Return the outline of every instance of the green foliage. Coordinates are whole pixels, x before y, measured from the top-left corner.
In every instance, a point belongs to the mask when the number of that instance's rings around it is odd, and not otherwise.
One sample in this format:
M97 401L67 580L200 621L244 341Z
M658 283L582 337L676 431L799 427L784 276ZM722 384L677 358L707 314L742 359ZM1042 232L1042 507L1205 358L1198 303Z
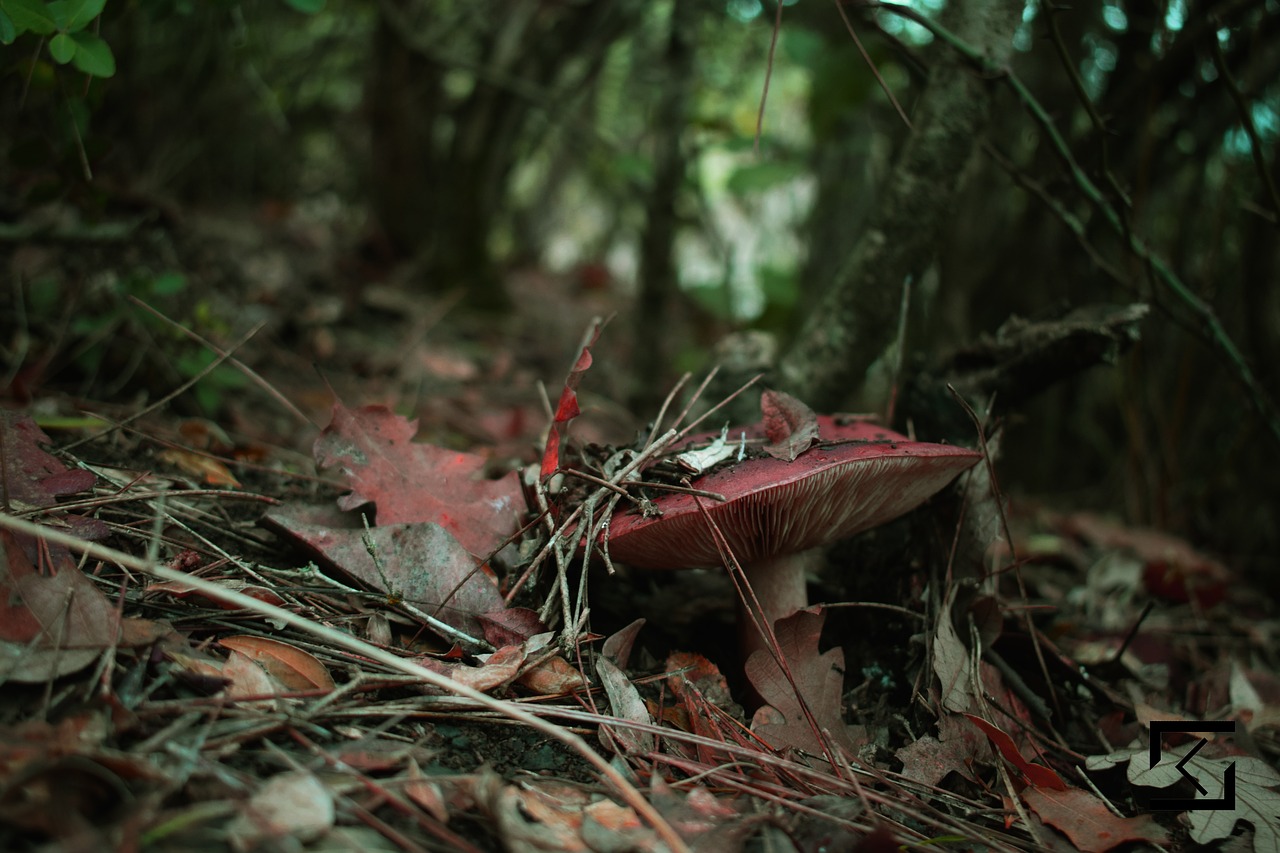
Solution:
M85 30L103 11L107 0L0 0L0 43L11 44L21 35L28 33L41 37L48 37L47 46L50 57L59 65L73 64L78 70L94 77L112 77L116 69L115 58L108 44L99 35Z
M138 269L123 277L105 276L87 287L49 279L33 282L26 297L28 314L34 328L55 328L62 325L62 316L71 304L71 316L65 327L71 338L64 347L71 354L76 373L88 379L127 375L133 383L171 387L173 383L201 377L190 393L204 413L217 414L230 393L244 388L247 380L240 372L224 363L204 373L217 356L169 322L137 306L137 301L146 304L206 338L224 339L232 333L228 321L182 273L173 270L157 273Z

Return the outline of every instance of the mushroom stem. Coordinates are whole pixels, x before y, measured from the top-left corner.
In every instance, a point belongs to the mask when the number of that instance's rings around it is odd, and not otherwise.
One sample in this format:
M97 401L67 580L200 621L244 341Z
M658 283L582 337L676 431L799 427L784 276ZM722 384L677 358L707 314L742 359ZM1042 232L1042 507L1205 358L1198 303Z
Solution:
M772 625L780 618L808 606L805 572L806 560L803 554L787 554L757 560L742 567L745 579L759 604L765 620ZM744 662L755 650L768 650L768 640L757 629L746 600L739 599L739 619Z

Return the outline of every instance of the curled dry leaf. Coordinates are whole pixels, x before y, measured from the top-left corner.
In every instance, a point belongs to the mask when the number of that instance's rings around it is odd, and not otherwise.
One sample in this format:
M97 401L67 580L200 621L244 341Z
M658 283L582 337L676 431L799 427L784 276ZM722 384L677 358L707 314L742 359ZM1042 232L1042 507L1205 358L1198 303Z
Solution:
M566 379L554 416L552 427L548 434L540 469L540 477L544 480L554 474L559 468L559 452L569 423L581 412L577 399L577 389L586 370L590 368L593 360L590 349L598 339L602 326L598 321L593 327Z
M156 458L211 486L223 486L231 488L240 488L240 483L224 463L206 454L179 448L170 448L156 452Z
M1031 762L1024 758L1011 737L998 727L980 717L970 714L963 715L984 732L1006 761L1014 766L1027 782L1039 788L1056 791L1065 791L1068 787L1058 774L1050 768Z
M311 654L287 643L265 637L248 635L236 635L220 639L218 644L247 656L269 673L274 679L291 691L332 690L335 684L327 668Z
M192 597L210 605L226 610L239 610L238 606L229 603L223 599L197 592L189 585L175 581L151 583L147 585L146 591L164 593L177 599ZM215 581L221 587L247 595L261 601L277 606L284 606L288 603L284 598L274 591L262 586L235 579Z
M819 423L815 412L801 401L786 393L766 389L761 395L762 422L766 437L770 443L763 448L770 456L791 463L801 454L808 450L819 437Z
M240 652L232 650L220 668L221 677L227 680L226 694L228 698L239 700L250 699L264 708L276 709L280 706L277 701L268 698L288 691L287 687L276 679L263 667L251 657Z
M517 683L535 695L546 696L553 696L571 693L585 688L587 684L581 673L562 657L555 655L528 669L517 678Z

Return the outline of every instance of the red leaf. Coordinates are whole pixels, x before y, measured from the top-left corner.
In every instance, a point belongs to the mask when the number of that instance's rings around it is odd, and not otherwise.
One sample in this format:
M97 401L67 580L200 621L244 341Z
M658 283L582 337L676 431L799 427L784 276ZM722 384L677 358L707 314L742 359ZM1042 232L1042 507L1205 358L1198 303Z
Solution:
M775 458L790 462L807 450L819 436L819 426L816 414L805 404L788 394L767 389L761 396L762 420L766 436L770 444L762 449Z
M8 501L33 507L50 507L56 505L58 497L91 490L96 480L95 474L85 469L69 469L57 458L41 449L41 445L48 445L52 441L29 416L0 410L0 475L3 479ZM65 519L77 535L90 539L103 539L109 532L106 526L97 520L71 515Z
M601 329L601 323L597 322L593 327L589 336L567 377L559 401L552 426L548 434L541 465L540 475L544 480L559 470L559 451L568 423L580 413L576 391L586 370L590 368L593 359L589 349L597 342Z
M377 507L377 523L381 526L405 523L434 522L447 529L471 554L487 556L517 529L518 514L523 511L523 498L514 472L494 481L484 478L482 457L413 441L418 422L405 419L378 405L352 410L336 403L332 422L316 441L314 453L321 471L337 467L352 491L338 500L339 507L347 511L372 502Z
M1063 832L1077 849L1086 853L1104 853L1129 842L1142 841L1163 844L1167 841L1167 832L1149 815L1127 818L1117 816L1108 809L1105 803L1090 793L1081 789L1047 790L1040 788L1028 788L1022 792L1021 799L1047 824Z
M476 618L482 626L484 639L496 648L508 645L518 645L533 636L548 630L538 617L535 611L525 608L506 608L478 614Z
M998 727L983 719L971 714L963 715L984 732L1008 762L1016 767L1028 782L1041 788L1058 791L1065 791L1068 787L1055 771L1045 766L1032 763L1022 756L1012 738Z

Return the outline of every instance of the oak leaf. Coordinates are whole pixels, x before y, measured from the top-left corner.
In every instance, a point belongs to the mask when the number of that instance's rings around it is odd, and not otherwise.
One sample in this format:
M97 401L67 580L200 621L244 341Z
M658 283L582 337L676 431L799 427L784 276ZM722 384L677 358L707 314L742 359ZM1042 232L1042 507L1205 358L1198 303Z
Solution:
M339 507L346 511L373 503L378 526L427 522L438 524L450 533L472 554L483 557L497 549L518 528L517 519L524 509L522 494L514 471L494 481L484 477L482 456L411 441L417 432L417 420L410 421L379 405L350 409L339 403L334 406L332 421L315 442L314 453L321 471L337 469L352 490L338 500Z

